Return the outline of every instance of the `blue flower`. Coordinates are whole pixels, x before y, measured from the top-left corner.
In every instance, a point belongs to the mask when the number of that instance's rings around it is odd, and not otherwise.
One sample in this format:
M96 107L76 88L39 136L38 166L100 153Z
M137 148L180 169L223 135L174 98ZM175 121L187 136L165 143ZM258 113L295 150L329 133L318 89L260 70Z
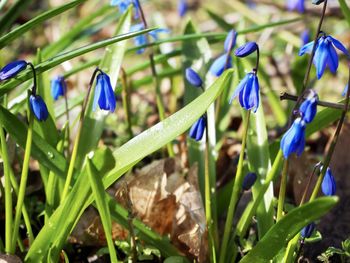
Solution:
M187 81L192 85L196 87L201 87L203 82L202 81L201 77L198 74L198 73L191 68L190 67L186 69L185 73Z
M336 183L331 171L329 167L328 167L326 171L325 175L323 179L321 187L322 189L323 194L327 196L331 196L335 195L336 189Z
M249 110L253 109L255 113L259 105L259 85L258 78L255 72L252 72L247 74L239 84L230 99L229 103L231 104L234 98L238 96L239 94L239 100L240 104L244 109Z
M98 103L100 109L112 112L114 112L114 111L116 107L116 100L111 84L110 79L108 75L102 72L100 72L97 77L93 105L93 110L95 111Z
M342 96L346 96L348 89L348 85L350 84L347 84L344 89L342 93Z
M140 46L145 45L149 42L147 42L147 36L144 34L143 34L133 37L135 46ZM167 29L156 29L148 33L156 42L158 39L158 34L164 32L164 33L168 33L170 31ZM138 31L143 30L145 29L143 24L141 23L131 26L130 31L130 32L134 32ZM139 48L136 53L138 54L142 54L145 50L145 48Z
M317 78L320 79L325 71L326 66L328 66L331 72L334 74L336 73L339 63L338 56L335 49L336 48L343 52L343 53L349 57L350 55L345 46L341 42L334 38L328 35L324 35L319 37L317 41L315 55L313 61L316 67L317 74ZM311 53L313 46L314 42L312 41L301 48L299 52L299 57L307 53Z
M111 6L118 6L119 10L123 15L130 5L133 5L135 7L135 11L134 18L137 19L138 19L139 15L139 8L138 1L132 0L111 0L110 3Z
M287 159L292 153L296 153L299 157L301 155L304 150L305 144L305 121L300 118L296 118L298 119L295 119L292 125L289 129L284 135L282 139L280 144L280 148L282 149L285 159Z
M48 117L48 110L46 105L43 99L38 95L32 95L34 94L30 95L29 100L30 108L33 113L35 117L38 121L45 121Z
M189 132L189 136L193 139L197 141L199 141L202 139L207 123L207 119L205 115L203 115L193 124Z
M299 13L304 13L305 11L305 1L303 0L287 0L287 6L288 10L292 11L296 10L295 11L301 12Z
M300 35L300 37L302 41L302 45L303 45L307 44L310 40L310 33L308 29L305 29Z
M317 107L318 97L317 93L311 89L310 88L309 93L306 99L301 105L299 109L300 112L303 120L306 122L304 123L311 123L315 116L317 111Z
M255 173L248 173L244 178L243 180L242 187L244 191L246 191L250 189L254 184L256 182L257 176Z
M63 76L56 76L55 78L51 80L51 92L52 96L56 101L59 97L60 96L64 96L65 92L66 92L67 86L65 80Z
M188 8L187 1L188 0L179 0L178 3L178 13L180 17L183 17L186 13Z
M313 222L303 228L301 231L301 237L304 238L310 238L316 227L316 224Z
M224 70L228 69L232 67L232 58L230 54L231 50L234 48L236 41L237 33L233 30L231 30L227 35L224 44L224 49L226 53L220 56L216 59L214 61L209 70L214 76L219 77L224 71Z
M224 49L226 53L231 52L231 51L235 45L236 44L237 32L233 30L230 30L226 37L224 44Z
M22 60L18 60L20 61L15 61L10 63L3 67L0 71L0 81L6 80L11 78L17 75L17 74L25 69L26 69L27 65L28 65L26 61Z
M254 42L249 42L240 47L235 50L235 55L238 57L245 57L256 51L258 49L258 45Z

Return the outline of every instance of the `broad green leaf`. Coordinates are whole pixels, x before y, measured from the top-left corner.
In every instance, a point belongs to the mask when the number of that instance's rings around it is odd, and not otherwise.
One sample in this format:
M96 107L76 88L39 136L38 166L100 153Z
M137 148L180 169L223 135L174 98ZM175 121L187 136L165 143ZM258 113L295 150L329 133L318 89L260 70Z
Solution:
M135 137L119 148L114 153L116 165L103 179L104 187L106 188L115 182L126 172L142 159L162 147L185 131L206 111L209 106L229 83L233 72L229 70L224 73L212 86L196 99L185 107L169 117ZM86 180L84 176L87 173L83 170L71 191L63 203L57 209L46 224L42 228L28 252L26 258L26 262L37 262L48 254L50 248L50 244L55 243L58 249L62 248L75 223L83 211L93 200L90 187L86 184Z
M112 236L112 228L111 217L108 204L106 197L107 193L106 193L102 183L102 179L103 173L97 170L90 159L87 159L87 171L90 183L95 200L96 204L104 230L109 250L111 262L116 262L118 261L117 257Z
M0 49L1 49L10 43L15 39L21 36L26 32L30 30L36 26L46 21L51 18L56 16L86 1L87 0L78 0L70 2L69 3L50 10L39 15L35 17L26 23L16 28L7 34L1 37L0 38Z
M78 167L84 159L86 154L97 146L99 140L102 134L104 127L104 123L108 113L106 114L101 111L96 114L92 109L92 104L93 100L91 98L88 104L80 141L79 144L77 161ZM114 44L105 49L105 53L100 63L99 68L109 75L111 82L113 90L115 90L121 66L126 48L126 41ZM124 14L119 21L116 31L115 35L120 35L128 33L130 31L132 10L130 8L129 11ZM93 96L94 92L94 89L91 93Z
M118 42L134 37L138 35L146 33L150 31L154 30L154 27L149 29L143 30L135 32L124 34L104 40L85 46L78 48L77 49L60 54L39 64L35 66L36 72L38 75L66 61L82 55L95 50L112 44ZM23 82L32 78L32 72L29 68L21 73L14 79L11 80L4 84L0 85L0 96L4 94L10 90L16 87Z
M324 215L338 203L338 197L321 197L317 199L292 210L271 228L265 235L247 255L242 258L241 263L249 263L253 262L257 263L261 262L262 263L269 262L282 248L287 246L289 240L291 240L296 234L300 232L303 227L318 219Z

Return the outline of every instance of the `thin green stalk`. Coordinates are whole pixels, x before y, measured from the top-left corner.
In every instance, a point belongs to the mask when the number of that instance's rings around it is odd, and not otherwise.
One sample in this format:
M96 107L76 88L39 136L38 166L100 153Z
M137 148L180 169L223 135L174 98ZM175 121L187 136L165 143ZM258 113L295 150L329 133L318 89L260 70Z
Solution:
M162 97L159 80L155 64L154 54L154 50L151 46L149 57L152 75L156 90L156 102L160 121L163 121L165 118L165 108L164 103L162 99ZM142 6L139 0L135 0L137 4L141 19L145 29L147 29L148 25L146 20ZM170 157L174 157L175 156L173 148L171 143L168 143L167 146L168 153ZM146 34L147 42L148 43L150 43L149 38L149 34Z
M236 205L238 201L240 195L243 179L244 178L243 173L243 166L244 156L246 145L251 110L246 111L245 125L243 131L242 146L237 167L237 169L234 183L230 201L226 219L224 231L224 235L222 241L220 252L220 259L219 263L224 263L226 259L227 250L229 239L231 235L232 231L232 225L235 212Z
M129 136L130 139L133 138L132 126L131 121L131 111L130 107L131 103L130 96L130 88L129 83L127 79L127 75L125 70L123 69L125 68L121 68L122 78L121 76L122 84L122 100L125 117L127 124L127 129Z
M208 230L209 240L209 252L211 260L211 262L216 262L216 246L214 228L215 230L213 223L211 201L211 190L210 169L209 164L210 146L209 142L208 125L207 126L205 130L206 132L206 138L205 159L205 172L204 170L205 176L205 207L206 221Z
M288 166L289 162L287 158L284 162L283 166L281 182L280 187L279 195L278 199L277 218L277 223L283 216L283 210L285 198L287 184Z
M65 108L66 117L67 127L67 136L66 134L67 142L67 147L66 151L67 155L67 158L69 158L70 152L70 122L69 113L68 98L67 96L68 88L67 86L67 90L64 91Z
M13 230L12 241L11 246L10 253L15 253L16 243L18 236L19 227L21 216L22 208L24 201L26 187L28 175L29 165L31 150L32 143L33 129L34 116L29 108L28 112L29 116L29 125L27 133L26 147L25 148L24 159L22 168L21 179L19 189L17 202L16 206L16 210Z
M12 195L11 190L10 173L9 169L10 165L8 155L6 140L2 126L0 126L0 131L1 149L1 153L3 161L3 166L5 181L5 249L6 253L10 253L11 249L12 226L13 222L12 213L13 206L12 208Z
M61 198L61 204L64 201L68 193L69 189L73 176L75 163L77 156L78 148L81 135L82 131L83 123L85 115L85 113L92 88L93 83L96 75L99 70L100 69L96 68L92 75L92 76L89 83L88 91L83 104L82 109L80 116L80 121L75 141L73 148L66 179Z

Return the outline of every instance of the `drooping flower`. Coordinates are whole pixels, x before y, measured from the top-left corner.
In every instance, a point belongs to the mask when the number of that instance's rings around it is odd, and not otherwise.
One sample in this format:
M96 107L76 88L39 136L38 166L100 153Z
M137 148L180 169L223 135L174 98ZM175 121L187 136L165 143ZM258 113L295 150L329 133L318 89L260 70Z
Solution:
M314 90L310 89L309 92L309 93L305 100L301 105L299 109L300 112L303 120L306 122L304 123L311 123L314 118L316 114L317 110L318 95L317 94Z
M135 46L140 46L145 45L149 42L147 42L147 37L145 34L141 34L141 35L136 36L133 38ZM161 33L169 33L169 30L167 29L156 29L147 33L156 41L158 40L158 34ZM143 24L141 23L131 26L130 31L130 32L134 32L138 31L143 30L145 29ZM139 48L136 53L138 54L142 54L145 50L145 48Z
M282 138L280 145L280 147L282 150L285 159L287 159L292 153L296 153L298 157L299 156L300 156L304 150L305 144L305 127L306 125L304 119L303 121L300 117L295 119L292 125Z
M207 119L205 115L203 115L193 124L189 132L189 136L193 139L197 141L199 141L202 139L207 123Z
M258 44L257 46L256 42L249 42L240 47L235 50L235 56L240 57L245 57L256 51L258 48Z
M10 63L3 67L0 71L0 81L6 80L11 78L17 75L17 74L25 69L27 69L26 68L28 64L26 61L22 60L18 60Z
M297 11L301 13L304 13L305 11L305 0L287 0L287 6L288 10L293 11Z
M47 107L44 101L41 96L32 94L31 96L30 94L29 100L30 108L33 113L35 117L38 121L45 121L48 117L49 114L48 111Z
M313 222L303 228L301 231L301 237L304 238L310 238L316 227L316 224Z
M132 0L111 0L110 3L111 6L118 6L119 10L123 15L130 5L133 5L135 9L134 18L137 19L138 19L139 15L139 8L138 1Z
M179 16L182 17L186 14L188 7L187 0L179 0L178 3L177 9L178 11Z
M331 196L335 195L336 191L336 183L331 171L329 167L327 169L321 185L321 187L323 194L327 196Z
M112 87L109 76L105 73L104 72L100 72L97 76L93 106L93 110L95 111L98 103L100 109L112 112L114 112L114 111L116 107L116 100Z
M234 98L238 96L239 96L239 100L240 104L243 108L247 110L251 110L252 109L255 113L259 106L259 85L258 78L255 72L250 72L243 78L237 87L230 99L229 103L231 104Z
M198 74L198 73L191 68L190 67L186 69L185 74L186 78L189 83L195 87L201 87L203 82L202 81L201 77Z
M214 76L218 77L227 69L231 68L232 66L232 58L230 53L231 51L234 47L236 42L237 34L234 30L231 30L226 37L224 44L224 47L225 53L221 55L216 59L214 61L211 66L209 70Z
M310 40L310 31L307 29L305 29L305 31L304 29L300 35L300 38L302 42L302 46L303 46L309 42Z
M257 176L255 173L249 173L244 177L242 185L242 189L245 191L249 190L254 184L256 182Z
M313 62L316 67L317 77L319 80L322 76L327 66L328 66L330 70L334 75L336 72L339 64L339 60L335 48L341 51L347 56L349 57L350 55L346 48L341 42L329 35L327 36L325 34L318 38L316 45L316 49L314 57ZM312 51L314 42L312 41L301 48L299 52L299 57L307 53L311 53Z
M65 96L64 95L67 89L67 86L65 80L63 76L57 76L51 80L51 94L55 101L56 100L61 96Z

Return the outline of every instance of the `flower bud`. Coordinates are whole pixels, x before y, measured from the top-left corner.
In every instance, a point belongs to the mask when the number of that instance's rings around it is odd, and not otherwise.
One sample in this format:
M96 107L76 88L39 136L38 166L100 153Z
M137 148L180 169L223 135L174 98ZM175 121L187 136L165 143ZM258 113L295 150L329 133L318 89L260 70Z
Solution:
M45 121L48 117L48 110L46 105L43 99L39 95L35 95L31 94L29 100L30 108L33 113L35 117L38 121Z
M301 230L301 236L304 238L310 238L316 227L316 224L312 222Z
M8 64L0 70L0 81L6 80L11 78L15 76L20 72L27 68L27 62L23 60L18 60L20 61L15 61Z
M191 68L187 68L185 72L186 78L188 82L192 85L196 87L201 87L202 85L202 80L198 73Z
M243 182L242 187L244 191L248 191L254 184L256 182L257 176L255 173L248 173L244 178Z
M244 45L240 47L235 50L235 55L238 57L245 57L256 51L258 49L258 45L254 42L249 42Z

